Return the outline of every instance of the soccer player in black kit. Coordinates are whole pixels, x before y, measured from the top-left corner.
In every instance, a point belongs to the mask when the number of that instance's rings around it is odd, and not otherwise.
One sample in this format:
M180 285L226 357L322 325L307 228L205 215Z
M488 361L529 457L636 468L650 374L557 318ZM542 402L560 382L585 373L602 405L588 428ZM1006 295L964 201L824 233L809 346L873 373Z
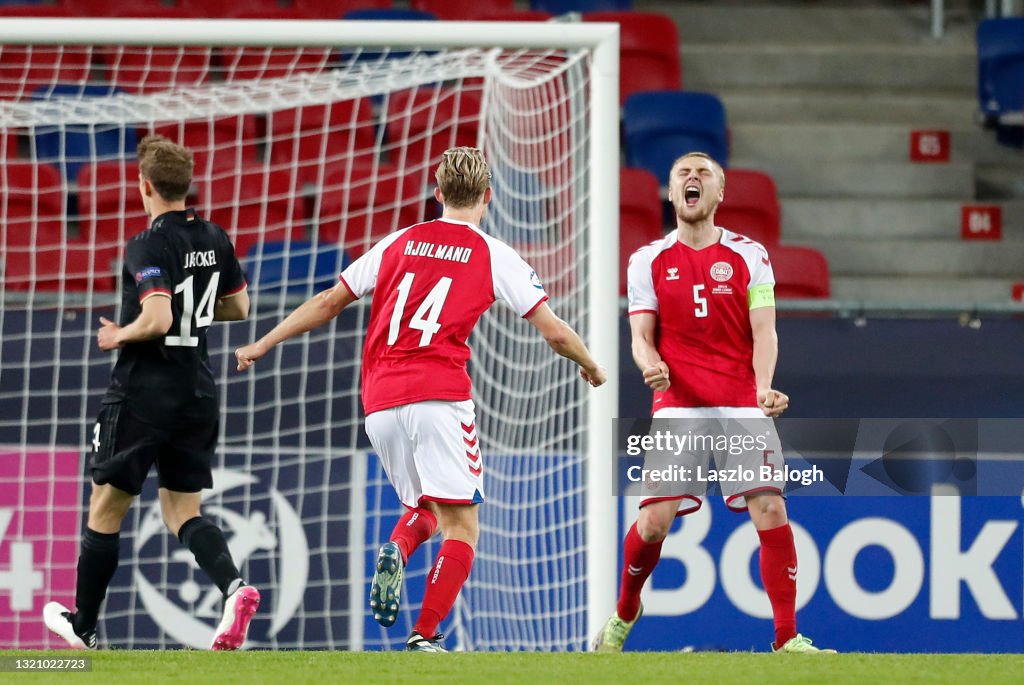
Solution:
M219 432L219 405L207 351L206 330L213 321L245 320L250 310L245 278L227 234L184 205L192 181L193 155L185 148L157 135L143 139L138 147L140 193L151 226L128 241L125 252L120 325L101 317L97 340L102 351L121 349L93 431L91 460L92 484L87 526L83 536L78 563L74 613L55 601L45 605L44 623L73 648L95 648L98 612L118 563L120 525L154 463L159 477L159 498L165 524L195 556L197 562L224 594L224 613L211 649L232 651L242 646L250 621L259 604L259 592L242 581L220 527L200 515L201 489L212 487L211 462Z

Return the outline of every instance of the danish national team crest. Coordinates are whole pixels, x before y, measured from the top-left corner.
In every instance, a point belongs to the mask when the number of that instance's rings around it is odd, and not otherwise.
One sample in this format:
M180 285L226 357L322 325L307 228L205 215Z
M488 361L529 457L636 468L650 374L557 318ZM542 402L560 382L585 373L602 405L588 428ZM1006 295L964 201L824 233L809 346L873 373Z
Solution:
M719 261L712 265L710 269L710 275L712 279L718 282L725 282L732 278L734 271L732 265L724 261Z
M280 492L262 485L255 475L239 471L215 469L213 473L214 488L203 491L203 513L222 526L234 561L247 579L262 590L266 599L268 588L272 591L259 617L269 616L270 627L252 632L246 646L253 647L274 636L292 619L302 602L309 572L309 551L305 532L299 516ZM168 636L186 646L199 649L209 648L222 612L221 594L199 568L191 552L169 538L160 513L159 503L154 503L143 517L134 546L134 552L139 560L134 575L139 597L147 612ZM264 511L251 504L246 512L244 504L246 491L266 490L269 495L269 511ZM210 498L223 493L224 507L205 502ZM275 579L273 589L261 582ZM232 490L238 490L238 498L231 498ZM153 564L154 557L162 561Z

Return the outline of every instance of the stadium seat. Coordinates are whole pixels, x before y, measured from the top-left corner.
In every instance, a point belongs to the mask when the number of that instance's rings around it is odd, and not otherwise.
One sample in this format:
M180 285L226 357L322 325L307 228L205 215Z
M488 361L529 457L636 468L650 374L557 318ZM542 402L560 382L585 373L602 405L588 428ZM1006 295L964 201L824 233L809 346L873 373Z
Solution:
M427 21L439 19L436 15L431 12L422 10L398 8L369 8L365 9L354 9L344 12L342 18L346 20L373 21Z
M338 19L349 11L357 9L386 9L392 6L392 0L294 0L293 6L296 11L310 18L331 19Z
M504 21L535 22L548 21L552 19L554 15L548 12L537 10L518 10L514 9L506 11L499 10L489 11L487 15L481 18L482 20L493 21Z
M154 127L152 132L163 135L193 151L195 159L195 174L199 176L210 175L214 170L235 169L254 164L257 159L257 125L255 115L240 115L220 117L212 120L191 120L159 124Z
M50 273L61 248L64 231L64 191L60 175L55 168L49 165L18 161L5 163L0 171L0 197L4 198L6 218L0 225L0 259L2 263L4 288L23 291L33 286L33 282Z
M250 248L262 239L269 242L298 240L303 238L304 230L302 220L304 201L300 194L295 192L295 180L290 169L270 170L258 166L244 169L241 174L223 173L208 179L200 179L197 184L200 189L200 204L206 217L223 228L231 237L238 255L248 254Z
M776 281L775 292L776 297L781 299L814 298L828 298L830 294L829 268L826 258L818 251L808 247L775 245L770 252L771 262Z
M981 112L989 120L998 120L1000 116L1011 113L1019 116L1024 107L1024 17L986 19L979 24L977 31L978 77L978 95Z
M318 237L321 244L338 243L345 247L353 259L358 258L364 250L392 231L420 222L424 217L424 200L421 189L404 177L398 167L387 163L368 167L356 166L349 169L337 169L326 179L319 195Z
M89 76L91 61L91 49L86 47L66 46L40 46L30 47L15 45L0 46L0 99L20 99L32 96L35 92L59 82L66 84L84 84ZM7 16L0 11L0 17Z
M431 173L440 161L441 154L447 149L454 146L475 146L477 142L481 97L478 91L439 87L424 87L414 90L405 90L391 94L387 102L387 131L391 162L400 165L411 172L424 167ZM402 149L394 146L404 140L404 158Z
M148 227L149 220L144 211L138 188L138 165L133 161L114 161L83 165L77 177L80 240L102 246L120 247L127 239Z
M112 46L99 49L100 60L106 65L107 80L129 92L146 93L170 89L176 86L193 86L205 83L209 78L211 49L207 47L164 47Z
M344 250L336 245L320 245L314 247L313 243L306 241L282 242L277 241L251 246L245 261L245 269L257 292L275 292L285 288L294 292L306 292L312 280L312 293L318 292L334 286L338 281L338 277L350 260L346 258Z
M226 46L220 49L220 70L225 81L232 81L284 77L303 72L322 72L327 66L331 53L330 49L314 48L278 48L247 46Z
M71 15L71 11L60 5L27 3L18 2L17 4L8 4L0 3L0 17L44 18L51 17L66 17Z
M18 137L13 131L7 130L0 130L0 159L9 160L15 159L18 155Z
M124 16L125 4L131 4L136 16L143 17L148 16L150 11L158 11L162 9L161 0L134 0L130 3L126 3L122 0L60 0L58 4L62 5L67 14L84 17L105 17Z
M781 213L775 183L769 175L759 171L733 168L727 172L724 199L716 211L715 220L716 224L770 247L778 244L781 228Z
M531 0L530 5L531 9L549 12L558 15L573 12L581 13L586 12L609 11L628 11L633 9L633 0Z
M728 161L728 141L725 110L720 100L712 94L674 91L657 91L633 94L625 103L623 121L627 166L647 168L665 183L673 162L679 155L694 151L701 151L710 155L725 167Z
M66 179L75 179L83 163L127 158L135 155L137 136L135 128L126 128L118 124L83 124L79 125L68 125L62 128L44 125L33 128L32 156L39 161L55 165ZM83 98L107 96L119 90L107 86L62 84L38 89L33 95L33 99L44 100L54 97L70 97Z
M682 87L678 30L674 21L665 15L654 13L628 12L590 12L583 15L584 22L610 22L620 24L620 105L628 96L641 91L678 90Z
M281 8L276 0L247 0L243 4L233 0L178 0L177 7L190 16L196 18L225 18L234 17L241 8L251 12L259 12L264 10L268 12L275 12Z
M334 102L329 105L312 105L301 108L276 111L269 114L267 120L271 161L276 165L287 166L298 164L298 172L301 182L318 183L330 170L340 166L372 162L375 156L376 124L370 102L365 99Z
M480 0L411 0L411 8L416 10L430 12L440 19L445 20L481 20L488 19L490 14L497 12L514 12L514 0L491 0L487 2L480 2Z
M664 236L660 195L658 178L646 170L625 168L620 171L620 294L626 294L626 270L629 259L634 252L641 247Z

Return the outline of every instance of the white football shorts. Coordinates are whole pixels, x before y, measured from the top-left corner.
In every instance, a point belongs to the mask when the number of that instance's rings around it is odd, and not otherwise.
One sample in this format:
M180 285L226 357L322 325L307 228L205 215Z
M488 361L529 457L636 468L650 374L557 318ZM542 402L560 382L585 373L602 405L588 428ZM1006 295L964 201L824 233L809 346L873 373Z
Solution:
M371 413L365 418L365 430L403 506L414 508L426 501L448 504L478 504L484 501L482 457L475 424L475 406L472 401L427 401L398 406Z
M783 484L764 477L761 467L768 464L775 470L784 469L784 459L780 441L773 424L758 407L666 407L653 413L653 419L686 419L688 427L707 434L737 435L764 431L766 426L772 431L766 437L768 449L732 453L728 451L673 453L666 454L650 451L645 455L645 468L659 468L672 464L688 467L693 474L699 465L706 474L713 455L716 468L731 477L735 474L749 474L753 479L729 480L720 483L722 494L728 508L739 513L747 509L745 495L759 493L783 493ZM640 507L659 501L681 500L677 517L696 512L702 505L707 484L693 484L694 492L686 492L687 486L669 485L658 487L648 483L645 499L641 502Z

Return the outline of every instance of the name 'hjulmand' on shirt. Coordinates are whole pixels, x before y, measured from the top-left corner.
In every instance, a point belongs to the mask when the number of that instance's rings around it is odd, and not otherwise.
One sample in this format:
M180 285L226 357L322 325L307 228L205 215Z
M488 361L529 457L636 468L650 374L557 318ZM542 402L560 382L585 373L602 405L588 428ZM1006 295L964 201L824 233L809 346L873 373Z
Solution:
M469 247L460 247L448 245L443 245L427 242L410 240L405 247L404 254L408 256L414 256L427 257L449 261L464 263L468 263L473 250Z

